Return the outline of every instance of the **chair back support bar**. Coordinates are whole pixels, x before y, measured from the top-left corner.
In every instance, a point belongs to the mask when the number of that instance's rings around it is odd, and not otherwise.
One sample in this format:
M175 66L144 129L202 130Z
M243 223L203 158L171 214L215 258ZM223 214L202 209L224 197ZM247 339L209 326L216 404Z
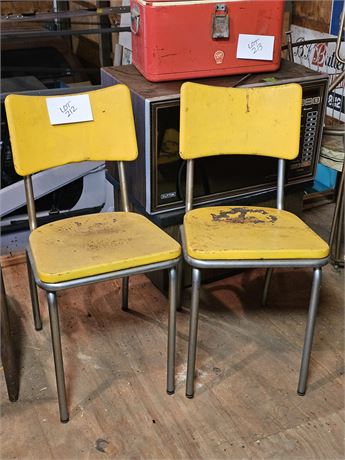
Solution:
M127 185L125 172L124 163L121 161L119 161L118 164L119 179L120 185L120 191L122 203L122 207L123 211L128 212L129 212L129 202L128 198Z
M37 228L37 220L35 203L35 199L33 189L32 179L31 175L29 175L24 177L24 182L28 216L30 232ZM125 171L124 162L120 161L118 163L118 167L120 183L120 192L122 204L122 208L124 212L129 212L129 201L128 197L126 176Z
M278 162L278 167L277 188L277 192L276 205L277 209L282 210L284 207L284 193L285 173L285 160L283 159L279 159Z
M34 195L31 175L29 175L24 177L24 182L26 199L29 224L30 231L32 231L37 228L37 224L36 211Z
M186 179L186 212L188 212L192 209L193 199L193 193L194 173L194 161L192 160L187 160Z
M194 172L194 160L187 160L186 186L185 212L189 212L193 207L193 194ZM285 168L286 164L284 159L278 159L278 165L277 186L276 205L277 209L284 210L284 194L285 172Z

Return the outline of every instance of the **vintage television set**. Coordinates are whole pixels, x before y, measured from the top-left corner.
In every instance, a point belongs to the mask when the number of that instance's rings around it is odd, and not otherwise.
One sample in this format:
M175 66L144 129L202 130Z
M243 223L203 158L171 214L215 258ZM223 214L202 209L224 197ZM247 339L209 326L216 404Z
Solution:
M179 223L182 219L184 204L185 162L180 159L178 153L179 107L179 94L182 81L152 83L148 81L132 66L102 68L102 84L106 86L121 83L126 84L131 90L137 133L139 153L138 160L126 166L132 190L131 200L137 210L146 214L163 227ZM325 109L328 80L328 76L308 69L302 66L283 60L280 70L273 73L239 75L195 80L200 83L232 87L260 86L296 82L303 86L303 108L302 112L300 152L297 159L288 162L286 176L287 190L302 189L312 182L318 161ZM264 201L269 194L274 195L277 159L257 157L253 158L255 167L248 168L247 164L254 164L243 157L228 156L219 156L196 161L195 179L197 187L195 199L197 204L229 204L241 201L252 202ZM241 171L240 175L234 172Z

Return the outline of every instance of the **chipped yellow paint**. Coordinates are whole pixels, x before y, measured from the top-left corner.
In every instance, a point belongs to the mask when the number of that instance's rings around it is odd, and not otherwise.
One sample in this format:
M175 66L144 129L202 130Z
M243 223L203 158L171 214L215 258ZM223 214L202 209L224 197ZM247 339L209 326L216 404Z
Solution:
M43 281L52 283L66 281L85 277L173 259L179 257L181 252L180 245L172 238L140 214L118 212L116 213L102 213L70 218L44 225L31 232L30 239L30 244L39 278Z
M180 154L183 159L192 159L207 156L226 154L253 154L288 159L292 159L296 157L299 151L302 96L302 87L297 84L282 85L257 88L225 88L210 86L187 82L182 85L181 92L180 125Z
M51 126L46 101L47 97L41 96L9 95L5 101L6 111L16 172L23 176L35 173L49 168L80 161L117 160L129 161L137 158L137 144L131 102L130 93L127 87L122 84L85 93L89 95L93 116L93 121Z
M300 219L296 216L287 211L260 207L234 207L213 207L194 209L185 215L184 224L187 252L193 258L203 260L247 260L270 259L319 259L329 256L329 246Z

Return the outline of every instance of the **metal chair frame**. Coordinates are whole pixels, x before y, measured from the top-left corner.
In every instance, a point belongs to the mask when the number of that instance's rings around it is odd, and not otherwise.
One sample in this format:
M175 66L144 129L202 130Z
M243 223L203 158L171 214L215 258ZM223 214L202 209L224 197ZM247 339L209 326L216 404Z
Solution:
M186 394L188 398L194 397L194 384L199 306L199 295L201 279L200 270L204 268L267 268L262 297L262 305L266 304L271 277L273 269L279 267L307 267L313 268L313 277L305 335L297 393L301 396L305 394L310 357L316 317L318 305L322 271L322 267L328 263L329 257L321 259L288 259L254 260L203 260L195 259L189 256L186 249L184 228L182 224L180 228L180 234L183 250L185 260L192 266L192 295L190 320L187 371ZM277 209L282 210L284 205L284 193L285 159L278 159L277 202ZM186 195L186 213L192 209L193 193L193 178L194 167L193 160L187 160Z
M66 423L69 419L66 396L66 391L59 321L58 312L57 291L99 282L122 278L122 310L128 310L128 282L129 276L164 269L169 269L169 308L168 331L167 374L167 390L168 394L174 393L175 385L174 379L175 359L176 325L177 290L178 286L177 279L177 267L182 257L166 261L140 266L133 268L106 273L58 283L49 283L43 282L39 279L31 252L30 247L27 247L27 263L35 329L42 330L42 324L37 289L37 285L46 291L48 303L54 360L60 417L61 422ZM24 176L30 231L34 230L37 226L34 197L31 176ZM123 161L118 161L121 194L123 210L129 213L129 205L124 165Z

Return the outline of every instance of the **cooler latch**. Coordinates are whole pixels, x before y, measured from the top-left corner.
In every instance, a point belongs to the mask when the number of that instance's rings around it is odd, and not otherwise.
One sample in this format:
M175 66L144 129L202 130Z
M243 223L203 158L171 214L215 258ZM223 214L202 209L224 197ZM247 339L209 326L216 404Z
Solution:
M215 11L213 15L212 28L212 39L225 39L229 38L229 19L227 6L224 4L216 4Z

